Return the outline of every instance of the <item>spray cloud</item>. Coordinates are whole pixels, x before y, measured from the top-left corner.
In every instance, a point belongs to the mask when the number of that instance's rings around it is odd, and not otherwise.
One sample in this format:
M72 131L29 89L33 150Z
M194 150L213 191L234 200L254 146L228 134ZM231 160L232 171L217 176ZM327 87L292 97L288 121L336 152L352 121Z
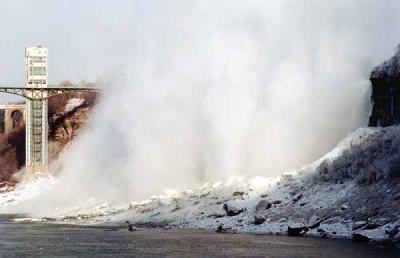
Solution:
M42 196L51 207L71 204L83 199L94 197L122 201L136 200L172 188L192 187L201 182L221 180L234 175L258 175L269 176L300 167L322 156L347 134L365 123L368 114L369 90L368 76L372 67L388 56L400 38L400 5L395 1L289 1L133 1L130 5L122 0L116 4L127 5L125 18L115 18L121 24L108 24L115 30L107 36L113 39L87 50L89 57L93 51L98 51L100 60L93 56L93 72L105 69L106 73L97 73L100 77L98 84L106 91L87 126L68 153L61 159L62 169L56 185L50 195ZM113 69L96 65L108 60L113 64ZM90 33L76 43L92 37Z

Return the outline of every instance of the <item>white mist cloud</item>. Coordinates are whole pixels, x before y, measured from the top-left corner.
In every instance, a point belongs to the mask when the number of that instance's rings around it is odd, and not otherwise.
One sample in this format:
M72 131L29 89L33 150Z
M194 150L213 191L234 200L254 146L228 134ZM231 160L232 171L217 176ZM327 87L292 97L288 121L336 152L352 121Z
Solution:
M106 12L108 4L102 1L99 8L88 1L69 8L83 17L73 19L81 22L86 33L74 35L73 48L66 46L67 53L80 52L76 66L100 77L99 83L106 91L89 124L71 149L61 160L62 168L57 185L50 195L42 197L50 208L60 205L67 205L93 197L125 201L138 199L173 188L191 187L205 181L222 180L233 175L275 175L311 162L330 150L336 143L350 132L366 123L368 111L369 86L368 77L372 67L388 57L400 39L400 4L395 1L289 1L132 1L119 1ZM96 10L105 15L105 20L95 16ZM66 65L70 74L77 71ZM62 24L70 34L68 24Z

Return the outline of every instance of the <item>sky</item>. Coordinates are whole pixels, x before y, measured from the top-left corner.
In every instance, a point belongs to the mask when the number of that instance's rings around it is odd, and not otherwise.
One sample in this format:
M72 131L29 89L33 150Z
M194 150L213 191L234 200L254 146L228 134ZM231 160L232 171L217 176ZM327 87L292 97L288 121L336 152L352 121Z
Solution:
M194 15L195 6L207 5L211 1L159 0L140 1L134 0L116 0L111 2L107 0L82 0L78 1L64 0L15 0L0 2L0 29L3 35L0 45L0 84L24 85L24 47L38 45L48 46L49 50L49 77L51 83L57 83L63 80L94 80L111 69L115 69L130 62L130 49L139 44L143 43L137 33L133 33L145 28L146 24L151 26L164 19L169 23L173 18L163 13L163 6L167 5L179 17ZM364 1L338 1L337 8L346 8L350 10L344 15L353 16L352 23L338 25L338 30L342 26L348 26L348 33L360 33L360 31L352 31L352 26L362 27L363 38L371 42L362 42L368 46L359 45L374 56L378 56L374 62L381 62L383 57L388 58L399 41L398 25L394 19L398 13L397 2L392 0L382 1L362 0ZM269 2L273 5L282 5L288 1L282 0L277 1L221 1L213 7L211 3L204 11L204 24L208 24L206 19L227 2L232 7L225 9L232 12L231 16L235 16L233 8L249 8ZM304 6L315 1L311 0L302 0L298 6ZM265 15L273 15L264 4ZM385 12L378 11L385 5ZM295 13L295 4L291 4ZM320 8L318 12L325 12ZM384 40L385 44L378 43ZM372 31L377 34L372 36Z
M0 1L0 30L3 34L0 46L0 84L20 85L24 83L24 47L34 45L48 46L49 52L49 82L54 85L66 79L75 82L82 80L94 81L108 90L89 122L87 129L82 132L74 145L61 160L62 170L59 189L69 196L71 187L77 185L89 190L87 195L108 193L108 197L135 199L173 187L184 188L208 181L222 180L235 175L253 175L270 176L301 167L324 155L349 133L366 124L368 118L370 86L368 79L371 70L394 53L394 49L400 42L400 2L393 0L325 0L266 0L230 1L192 0L95 1L47 0L25 1ZM75 200L85 195L80 191Z

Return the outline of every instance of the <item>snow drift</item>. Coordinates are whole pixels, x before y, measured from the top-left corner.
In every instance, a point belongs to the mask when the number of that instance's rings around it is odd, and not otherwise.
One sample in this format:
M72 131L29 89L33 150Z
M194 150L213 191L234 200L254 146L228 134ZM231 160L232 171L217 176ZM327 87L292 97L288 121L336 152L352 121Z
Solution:
M138 226L163 226L201 228L215 230L222 222L224 230L231 232L246 232L264 234L288 234L288 228L306 228L304 235L347 239L351 238L368 240L400 242L400 218L398 212L400 205L400 173L397 167L393 168L399 159L400 126L393 126L385 128L361 128L348 136L333 150L317 161L299 170L271 178L256 177L250 178L233 177L224 182L207 183L197 189L182 191L170 190L161 195L154 196L148 200L116 204L93 199L69 208L60 207L53 215L51 220L55 219L59 222L99 224L123 224L127 219ZM0 195L0 208L12 207L19 203L25 205L27 196L36 191L40 182L29 185L22 185L13 192ZM42 185L49 185L45 178ZM50 218L42 218L43 222Z

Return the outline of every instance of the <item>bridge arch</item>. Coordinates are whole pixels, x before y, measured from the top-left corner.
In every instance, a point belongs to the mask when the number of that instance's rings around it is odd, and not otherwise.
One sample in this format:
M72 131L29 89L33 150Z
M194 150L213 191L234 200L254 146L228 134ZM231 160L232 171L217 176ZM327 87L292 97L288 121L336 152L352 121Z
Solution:
M24 123L23 112L25 111L17 109L11 112L11 122L12 130L15 130L21 127Z
M23 125L25 123L26 113L26 105L24 104L8 104L6 105L0 105L0 111L1 109L3 114L2 119L0 123L3 125L1 129L0 127L0 132L3 133L7 134L12 132Z

